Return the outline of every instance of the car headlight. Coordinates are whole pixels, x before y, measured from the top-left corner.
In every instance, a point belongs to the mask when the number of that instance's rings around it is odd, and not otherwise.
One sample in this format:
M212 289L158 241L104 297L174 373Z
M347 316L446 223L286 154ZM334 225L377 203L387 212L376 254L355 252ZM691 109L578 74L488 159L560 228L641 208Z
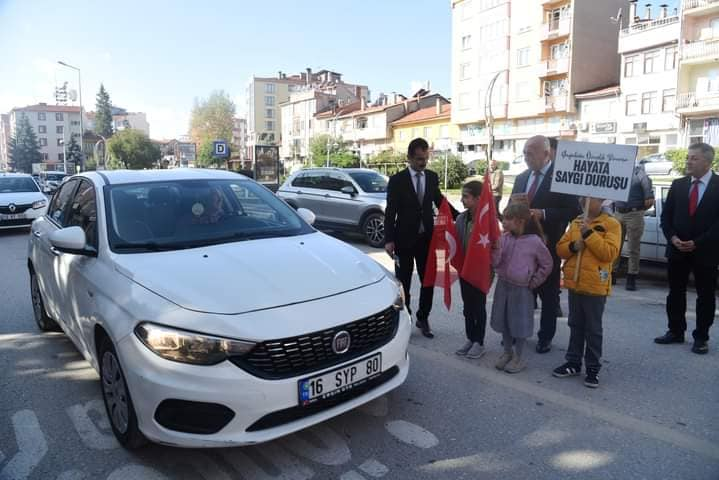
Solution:
M43 199L44 200L40 200L36 201L32 204L32 208L35 209L39 209L44 207L47 205L47 201Z
M232 356L246 354L254 347L255 343L233 339L219 337L181 330L145 322L137 325L134 331L142 343L153 352L163 358L179 362L200 365L215 365Z
M393 276L389 278L394 281L397 286L398 291L395 299L393 303L393 308L398 311L404 310L405 306L405 295L403 286L399 280L398 280Z

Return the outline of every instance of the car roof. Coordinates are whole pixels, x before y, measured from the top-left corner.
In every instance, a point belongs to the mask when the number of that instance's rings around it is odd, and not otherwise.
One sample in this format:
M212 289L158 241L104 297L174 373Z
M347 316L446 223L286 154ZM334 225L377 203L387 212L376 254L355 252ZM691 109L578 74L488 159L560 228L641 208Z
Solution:
M52 174L70 175L72 174L61 171L43 171L39 173Z
M32 176L29 174L22 173L8 172L0 172L0 177L27 177L31 178Z
M85 172L79 175L88 178L92 178L110 185L140 183L163 181L228 179L231 180L250 180L246 176L233 172L222 170L187 168L180 168L176 169L152 170L107 170L91 172Z
M363 172L367 172L380 173L376 170L367 168L358 168L354 167L350 168L330 167L313 167L311 168L301 169L296 172L296 174L305 172L322 171L335 171L348 173Z

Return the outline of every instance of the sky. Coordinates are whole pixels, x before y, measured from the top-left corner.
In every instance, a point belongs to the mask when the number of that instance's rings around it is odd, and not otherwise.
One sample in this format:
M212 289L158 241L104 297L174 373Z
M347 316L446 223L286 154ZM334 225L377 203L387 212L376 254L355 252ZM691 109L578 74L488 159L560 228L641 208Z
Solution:
M346 82L368 85L373 99L381 92L411 93L428 80L433 91L450 97L451 41L451 0L220 0L206 1L128 0L104 2L72 0L0 0L0 112L5 113L13 108L41 102L54 103L54 88L67 80L69 89L77 89L77 72L57 64L58 59L81 69L83 106L88 111L95 109L95 96L102 81L114 105L147 114L152 139L168 139L186 133L194 98L206 98L213 90L222 89L235 101L239 117L246 112L245 90L251 76L274 76L280 70L289 74L324 69L340 72ZM667 0L673 9L678 0Z

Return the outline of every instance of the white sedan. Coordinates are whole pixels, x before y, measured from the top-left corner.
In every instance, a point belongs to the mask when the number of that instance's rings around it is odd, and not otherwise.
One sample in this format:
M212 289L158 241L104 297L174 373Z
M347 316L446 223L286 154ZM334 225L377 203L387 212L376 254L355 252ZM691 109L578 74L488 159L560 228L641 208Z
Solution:
M47 208L47 199L30 174L0 173L0 229L28 228L35 219L45 215Z
M295 211L254 181L227 171L180 170L95 172L78 175L63 183L53 198L47 215L33 222L28 257L34 313L40 329L61 328L100 375L103 396L111 426L119 442L129 448L141 446L145 440L186 447L226 447L267 441L321 422L378 397L404 383L409 367L407 349L412 323L403 303L402 290L391 274L356 249L311 228L313 214L306 210Z

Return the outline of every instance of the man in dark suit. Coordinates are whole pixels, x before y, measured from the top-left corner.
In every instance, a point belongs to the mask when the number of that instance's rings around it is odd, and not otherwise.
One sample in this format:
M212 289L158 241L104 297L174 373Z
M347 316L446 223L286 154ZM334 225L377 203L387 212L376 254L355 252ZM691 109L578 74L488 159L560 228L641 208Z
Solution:
M385 211L385 251L395 259L395 268L397 277L403 285L406 305L410 311L410 292L411 280L415 263L421 283L424 277L428 253L434 225L434 216L433 203L438 209L443 198L439 188L439 179L436 173L426 169L429 153L428 143L422 137L411 141L408 148L408 157L409 167L392 176L389 180L387 188L387 203ZM417 312L417 326L425 337L430 338L434 337L429 325L429 315L432 307L433 287L421 287L419 305ZM456 209L452 208L453 217L457 215Z
M528 169L515 179L512 194L526 194L528 199L533 218L539 221L545 235L548 247L553 257L554 267L549 277L537 290L542 304L540 327L536 349L537 353L548 353L551 349L551 342L556 331L556 322L559 305L560 273L561 262L556 252L556 245L565 231L569 222L582 212L577 198L569 195L550 192L553 169L553 157L551 152L549 139L543 136L534 136L527 141L524 148L524 154Z
M668 330L665 335L655 338L655 342L660 344L683 343L686 327L686 295L689 273L693 273L697 292L696 311L696 328L693 332L694 342L692 352L705 355L708 351L709 329L713 322L715 311L715 291L719 261L719 177L710 170L716 153L709 144L699 143L689 147L686 167L688 175L673 182L665 202L661 217L661 227L668 242L666 251L670 288L666 303Z

